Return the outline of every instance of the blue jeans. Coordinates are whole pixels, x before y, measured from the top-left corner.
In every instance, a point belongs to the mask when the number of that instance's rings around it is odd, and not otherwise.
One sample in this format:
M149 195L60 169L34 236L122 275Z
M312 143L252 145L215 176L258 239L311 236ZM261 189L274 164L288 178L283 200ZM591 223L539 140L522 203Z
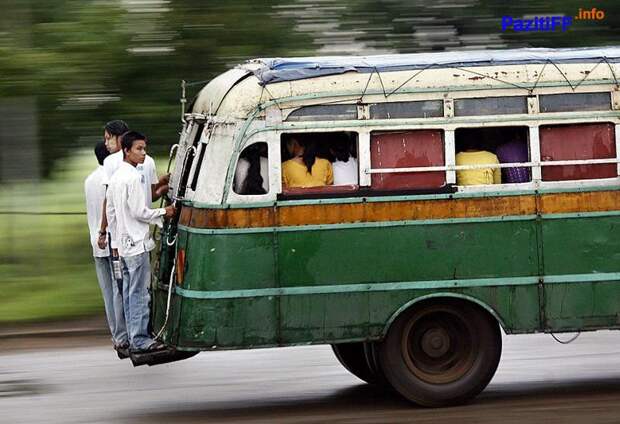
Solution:
M129 337L130 349L135 350L148 348L154 341L150 336L148 332L149 319L150 317L149 304L150 296L148 290L148 286L150 282L150 262L149 251L138 255L122 258L123 264L123 302L127 326Z
M96 272L104 303L107 321L112 337L113 343L118 346L128 343L128 336L126 327L122 294L116 282L113 277L112 266L110 257L94 257Z

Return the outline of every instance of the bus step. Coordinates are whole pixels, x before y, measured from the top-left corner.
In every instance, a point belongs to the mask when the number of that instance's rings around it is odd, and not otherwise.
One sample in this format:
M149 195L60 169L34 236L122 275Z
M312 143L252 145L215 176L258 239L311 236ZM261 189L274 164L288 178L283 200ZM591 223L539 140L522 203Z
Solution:
M155 352L136 354L131 352L130 357L134 367L145 365L152 366L186 359L196 355L199 351L178 351L173 348L168 348L168 349Z

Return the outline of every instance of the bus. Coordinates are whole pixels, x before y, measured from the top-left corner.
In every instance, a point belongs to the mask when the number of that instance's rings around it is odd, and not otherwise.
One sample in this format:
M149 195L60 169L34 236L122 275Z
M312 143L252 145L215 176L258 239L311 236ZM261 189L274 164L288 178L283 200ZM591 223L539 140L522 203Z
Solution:
M183 359L201 351L329 344L343 367L364 381L391 389L418 405L434 407L464 403L480 393L493 377L501 357L502 331L507 334L575 332L617 328L620 324L620 193L619 189L620 47L572 49L530 49L448 52L354 57L265 58L247 61L208 82L184 110L181 137L171 150L171 197L180 212L162 230L152 286L152 323L154 331L174 352L159 362ZM317 157L336 168L333 147L346 145L354 168L353 181L305 186L283 184L283 164L291 160L289 144L294 138L312 145ZM491 162L462 164L458 156L472 149L498 158ZM496 180L464 183L466 172L492 172Z

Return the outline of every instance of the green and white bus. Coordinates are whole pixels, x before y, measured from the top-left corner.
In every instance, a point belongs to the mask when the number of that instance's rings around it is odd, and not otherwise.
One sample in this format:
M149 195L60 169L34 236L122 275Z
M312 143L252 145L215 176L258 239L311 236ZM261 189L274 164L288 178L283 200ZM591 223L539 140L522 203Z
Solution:
M180 140L173 150L172 198L180 209L178 217L163 230L153 286L152 318L154 330L176 352L169 359L179 359L201 351L331 343L338 359L351 372L369 383L387 386L419 405L439 406L465 402L484 389L493 376L501 355L501 333L572 332L620 327L620 196L619 185L620 47L589 49L530 49L353 57L327 57L253 60L221 74L202 89L186 111ZM292 136L315 140L327 160L331 143L347 139L357 166L356 183L305 188L282 186L282 163L288 158L284 143ZM458 165L457 156L466 140L479 142L479 149L498 154L507 142L525 154L521 159L500 158L496 164ZM240 168L252 151L265 190L246 193L234 183ZM459 171L483 169L502 170L501 184L459 185ZM514 169L522 170L520 180L508 178Z

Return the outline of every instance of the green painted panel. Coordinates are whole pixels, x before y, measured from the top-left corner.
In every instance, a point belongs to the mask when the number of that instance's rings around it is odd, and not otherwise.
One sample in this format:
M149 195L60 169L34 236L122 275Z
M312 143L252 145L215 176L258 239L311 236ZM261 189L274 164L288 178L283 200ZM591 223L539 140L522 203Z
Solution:
M303 342L351 339L364 339L368 333L367 328L368 316L368 304L371 293L340 293L336 294L324 294L293 296L285 296L280 299L281 321L281 344L291 344Z
M545 296L546 328L555 331L574 329L614 327L620 324L618 319L620 311L620 282L595 282L589 283L583 282L581 283L553 284L545 286Z
M339 284L371 282L433 280L468 278L531 276L537 274L537 263L535 221L509 221L505 222L484 222L422 226L375 227L278 233L278 258L281 286Z
M175 345L178 343L179 323L182 317L186 318L183 314L182 308L184 299L174 296L171 299L170 315L168 321L165 325L165 329L162 333L162 337L165 343ZM152 293L152 304L154 305L152 317L152 325L154 333L158 334L166 321L168 291L158 287Z
M190 234L186 232L181 232L188 237L186 260L186 272L183 287L188 289L199 290L228 290L276 287L273 246L273 233L217 235Z
M600 217L574 218L543 220L542 226L545 274L577 274L611 272L620 272L620 217L616 216Z
M184 299L178 346L186 347L200 347L204 348L223 347L242 347L249 348L255 346L275 345L277 341L277 329L278 325L277 312L277 299L273 297L259 298L210 300Z
M504 291L497 290L493 297L488 299L489 305L495 308L504 321L511 332L532 332L541 329L540 314L540 296L537 284L530 286L513 286ZM473 296L474 292L471 289L465 292ZM487 298L484 297L480 299L486 302Z
M430 289L417 290L413 289L382 292L298 294L289 296L234 299L183 299L183 310L180 323L179 346L186 348L198 347L204 349L220 348L233 349L263 346L278 346L310 343L319 344L345 340L349 341L375 339L381 338L386 325L394 314L402 307L421 297L432 295L459 296L475 299L492 308L500 318L508 332L532 332L540 330L538 290L537 285L480 287L449 289L440 292ZM277 307L280 301L281 324L278 332Z

